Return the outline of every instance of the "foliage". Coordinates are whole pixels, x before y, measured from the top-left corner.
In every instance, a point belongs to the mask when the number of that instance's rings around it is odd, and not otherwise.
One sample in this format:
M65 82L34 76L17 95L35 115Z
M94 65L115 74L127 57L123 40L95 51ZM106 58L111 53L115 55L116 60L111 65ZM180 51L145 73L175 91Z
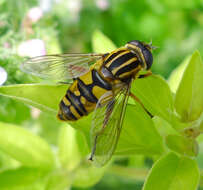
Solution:
M46 10L41 20L32 23L27 16L27 12L32 7L37 5L37 1L33 0L28 2L24 0L19 2L0 0L0 51L1 55L0 64L8 73L8 78L4 86L0 86L0 187L4 190L18 190L27 189L52 190L79 189L84 188L88 189L101 188L121 189L124 183L123 189L130 189L130 183L133 189L151 190L156 189L177 189L194 190L202 187L203 151L202 141L203 123L203 65L200 54L203 50L200 36L202 35L202 16L200 2L187 0L183 4L177 1L165 1L161 3L157 1L150 1L136 2L132 0L124 1L109 1L106 8L97 3L93 4L90 0L85 0L82 9L78 3L79 12L69 8L63 0L53 5L51 10ZM90 150L90 142L89 132L91 124L91 114L76 122L68 123L62 123L56 120L55 116L57 112L59 103L68 88L68 84L54 84L22 73L18 68L23 59L20 55L18 48L23 41L36 38L43 39L46 45L46 53L60 53L65 51L74 52L86 52L91 51L91 44L95 52L108 52L130 40L134 39L134 35L138 39L148 41L152 38L154 44L160 46L154 53L155 61L152 69L153 73L159 73L167 77L173 69L168 81L159 75L154 74L148 78L134 80L131 90L139 98L146 108L154 117L152 119L141 106L130 98L128 103L122 131L114 157L109 164L101 168L97 168L88 161ZM183 57L187 58L174 70ZM189 55L193 50L194 54ZM103 33L108 34L109 38Z

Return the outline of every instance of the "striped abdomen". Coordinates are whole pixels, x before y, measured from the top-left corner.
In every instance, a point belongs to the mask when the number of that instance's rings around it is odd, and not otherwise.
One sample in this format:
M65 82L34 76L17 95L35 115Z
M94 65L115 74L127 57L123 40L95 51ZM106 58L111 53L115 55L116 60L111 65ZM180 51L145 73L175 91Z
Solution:
M138 73L141 68L141 66L140 62L137 58L136 55L129 51L129 50L125 48L121 48L114 52L113 52L106 57L104 62L104 66L111 72L116 79L125 79L130 78L134 76Z
M74 80L73 84L68 89L66 94L60 103L60 109L58 114L58 118L61 120L68 120L72 121L77 120L83 116L86 115L91 112L95 109L96 104L101 96L105 93L110 90L112 90L112 86L106 81L102 78L100 74L95 69L91 69L89 72Z

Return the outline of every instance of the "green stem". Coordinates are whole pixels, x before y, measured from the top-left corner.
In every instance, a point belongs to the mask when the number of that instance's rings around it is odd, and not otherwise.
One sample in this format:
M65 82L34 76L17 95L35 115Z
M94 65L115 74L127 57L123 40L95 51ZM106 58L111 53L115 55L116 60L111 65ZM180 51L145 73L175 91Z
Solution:
M147 175L149 170L147 169L139 168L141 169L135 168L124 167L116 165L113 165L109 167L107 171L108 173L117 175L123 177L131 178L131 179L144 181Z

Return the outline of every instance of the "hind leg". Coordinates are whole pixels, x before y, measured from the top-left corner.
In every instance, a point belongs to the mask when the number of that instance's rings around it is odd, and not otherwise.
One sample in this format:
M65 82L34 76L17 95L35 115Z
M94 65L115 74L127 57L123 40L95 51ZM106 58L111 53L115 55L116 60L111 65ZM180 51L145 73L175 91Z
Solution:
M139 78L144 78L149 76L153 74L152 73L150 70L145 74L142 74L137 77Z
M142 106L142 107L151 118L155 117L145 108L143 104L138 97L134 95L134 94L130 92L129 96L130 94L130 98L131 97Z

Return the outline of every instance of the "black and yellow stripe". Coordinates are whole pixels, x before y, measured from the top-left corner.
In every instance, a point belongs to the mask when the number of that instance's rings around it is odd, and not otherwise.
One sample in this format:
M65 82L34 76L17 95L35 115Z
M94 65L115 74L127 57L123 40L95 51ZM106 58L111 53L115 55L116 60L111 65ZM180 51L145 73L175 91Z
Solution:
M73 121L78 120L78 119L94 110L95 106L99 99L103 94L109 90L113 90L111 84L107 83L94 68L91 71L86 74L76 79L67 91L67 92L63 99L61 100L60 105L60 110L58 114L58 119L66 121L66 120Z
M136 56L132 52L127 49L123 50L123 49L121 50L111 54L112 55L108 56L104 64L105 64L105 66L113 75L116 79L121 79L121 80L125 78L132 77L132 75L133 75L141 69L141 65L139 61Z

